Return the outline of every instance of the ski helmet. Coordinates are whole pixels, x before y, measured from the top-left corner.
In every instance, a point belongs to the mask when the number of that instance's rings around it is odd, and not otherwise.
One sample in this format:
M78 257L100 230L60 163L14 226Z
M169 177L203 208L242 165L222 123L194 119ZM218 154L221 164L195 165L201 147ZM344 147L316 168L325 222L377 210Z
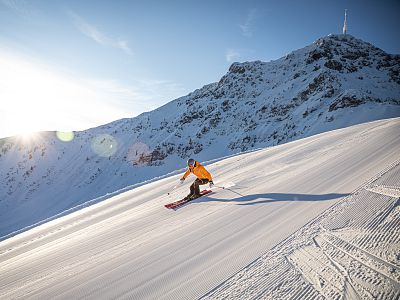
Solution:
M194 166L195 164L195 160L191 158L187 161L187 164L190 168L190 166Z

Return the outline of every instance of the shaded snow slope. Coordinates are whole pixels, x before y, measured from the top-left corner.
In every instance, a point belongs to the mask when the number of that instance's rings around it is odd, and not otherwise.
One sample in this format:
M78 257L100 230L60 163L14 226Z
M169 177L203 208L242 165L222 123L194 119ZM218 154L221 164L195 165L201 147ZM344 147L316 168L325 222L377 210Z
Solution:
M332 35L317 40L312 44L271 62L258 61L232 64L228 71L218 82L210 84L152 111L131 119L124 119L96 128L76 133L74 140L68 143L60 142L52 132L42 133L36 141L29 143L14 138L0 139L0 231L1 236L55 215L67 209L104 195L176 170L185 166L185 161L191 156L201 161L208 161L240 152L284 143L323 132L369 121L400 116L400 56L386 53L370 44L349 35Z
M215 178L216 184L226 189L214 188L214 193L198 199L176 211L165 209L163 205L186 194L193 176L186 183L167 195L179 180L179 174L137 188L40 226L0 242L0 299L63 299L101 298L138 299L164 299L233 298L254 299L259 297L267 299L310 298L397 298L399 289L399 220L398 192L400 184L400 168L398 155L400 147L400 119L390 119L359 125L326 133L277 146L228 158L207 166Z

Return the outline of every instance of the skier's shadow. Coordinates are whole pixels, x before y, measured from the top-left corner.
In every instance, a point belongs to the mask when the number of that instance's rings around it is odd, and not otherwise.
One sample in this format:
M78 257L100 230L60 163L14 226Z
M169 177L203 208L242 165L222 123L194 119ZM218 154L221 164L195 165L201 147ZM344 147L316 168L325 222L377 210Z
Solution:
M196 202L234 202L239 204L237 205L252 205L269 203L276 202L293 201L291 202L302 201L306 201L310 202L332 200L348 196L351 194L328 193L330 194L301 194L279 193L267 193L265 194L239 195L241 196L230 199L222 199L212 198L212 195L199 198Z

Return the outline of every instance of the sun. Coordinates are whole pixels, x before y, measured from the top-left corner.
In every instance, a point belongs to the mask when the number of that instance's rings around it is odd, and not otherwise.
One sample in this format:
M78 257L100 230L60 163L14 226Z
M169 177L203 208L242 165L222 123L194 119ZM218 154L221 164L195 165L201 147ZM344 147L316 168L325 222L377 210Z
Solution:
M21 101L17 101L17 102L13 104L9 104L7 107L6 116L7 120L6 121L12 135L18 136L20 140L25 142L32 141L38 137L38 131L44 130L46 125L46 119L43 112L28 103L25 103Z
M37 132L23 132L25 133L21 133L17 136L19 140L21 140L24 144L33 142L37 140L39 136Z

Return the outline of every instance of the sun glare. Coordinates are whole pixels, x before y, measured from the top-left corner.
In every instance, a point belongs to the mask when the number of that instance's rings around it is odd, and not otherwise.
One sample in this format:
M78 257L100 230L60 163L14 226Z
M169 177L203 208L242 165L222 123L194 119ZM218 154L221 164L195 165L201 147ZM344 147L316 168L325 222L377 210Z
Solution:
M68 132L89 128L100 124L105 120L116 120L122 113L107 103L112 97L73 77L64 73L56 72L45 65L31 62L25 59L0 50L0 93L1 97L0 118L0 136L15 135L32 136L29 132L38 131L50 131L61 130ZM72 137L61 137L67 140Z
M39 137L37 132L22 132L17 135L17 138L24 144L29 144L29 143L37 141L38 137Z

